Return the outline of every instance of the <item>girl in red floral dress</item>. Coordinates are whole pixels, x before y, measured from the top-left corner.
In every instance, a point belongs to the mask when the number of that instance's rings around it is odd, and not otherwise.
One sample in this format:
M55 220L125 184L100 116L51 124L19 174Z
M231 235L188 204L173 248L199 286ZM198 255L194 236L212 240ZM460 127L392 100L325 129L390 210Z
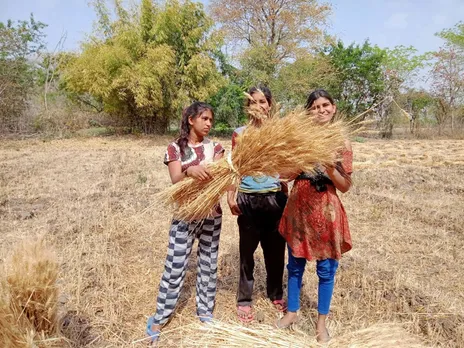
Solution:
M334 277L342 254L350 250L352 246L348 223L345 211L336 191L347 192L351 186L352 160L352 150L351 145L347 139L342 156L342 161L333 167L319 167L315 175L302 173L295 179L294 185L280 222L279 231L286 240L288 247L288 313L276 323L279 328L285 328L296 322L303 274L307 260L316 260L316 270L319 278L318 295L318 318L316 328L316 337L319 342L325 342L329 340L326 322L334 287ZM336 106L331 96L325 90L316 90L309 95L306 107L312 117L322 124L331 122L336 111Z

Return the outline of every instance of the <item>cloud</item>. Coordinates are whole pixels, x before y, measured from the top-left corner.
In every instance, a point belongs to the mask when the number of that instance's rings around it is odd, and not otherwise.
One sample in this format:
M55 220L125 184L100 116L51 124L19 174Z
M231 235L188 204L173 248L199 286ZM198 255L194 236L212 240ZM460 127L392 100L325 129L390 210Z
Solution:
M404 29L408 26L408 22L407 19L409 15L407 13L403 12L397 12L392 15L385 21L384 25L386 28L393 29Z

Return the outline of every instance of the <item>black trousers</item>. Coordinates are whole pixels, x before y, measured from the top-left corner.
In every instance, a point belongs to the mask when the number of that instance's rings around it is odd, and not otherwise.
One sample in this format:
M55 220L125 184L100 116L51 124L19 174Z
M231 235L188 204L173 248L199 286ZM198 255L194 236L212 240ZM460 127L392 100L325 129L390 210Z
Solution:
M268 193L245 193L239 192L237 198L238 205L242 213L238 218L239 233L240 239L239 243L240 257L240 275L238 293L238 305L243 306L248 306L252 304L252 296L254 281L253 273L254 267L254 254L260 242L263 251L267 277L266 283L267 291L267 295L271 301L282 299L283 295L282 281L284 269L285 241L278 231L278 227L287 199L286 195L282 192Z

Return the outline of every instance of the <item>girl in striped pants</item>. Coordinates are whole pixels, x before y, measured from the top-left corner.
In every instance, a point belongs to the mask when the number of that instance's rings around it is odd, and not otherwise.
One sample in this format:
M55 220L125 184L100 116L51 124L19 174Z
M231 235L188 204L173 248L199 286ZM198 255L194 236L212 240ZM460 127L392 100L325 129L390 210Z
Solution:
M170 229L168 250L163 274L160 283L155 314L148 319L146 331L152 342L157 343L161 328L170 318L177 304L184 281L189 258L195 238L199 240L197 256L198 264L197 269L196 296L197 314L202 323L211 320L215 302L217 275L218 249L222 218L221 206L217 206L213 214L207 218L200 221L191 221L173 220ZM168 167L172 183L176 183L188 176L200 180L206 180L210 178L210 173L204 165L222 157L224 153L222 145L209 140L206 136L212 127L214 114L211 106L200 102L195 102L184 110L181 125L181 133L178 139L169 145L166 152L164 162Z

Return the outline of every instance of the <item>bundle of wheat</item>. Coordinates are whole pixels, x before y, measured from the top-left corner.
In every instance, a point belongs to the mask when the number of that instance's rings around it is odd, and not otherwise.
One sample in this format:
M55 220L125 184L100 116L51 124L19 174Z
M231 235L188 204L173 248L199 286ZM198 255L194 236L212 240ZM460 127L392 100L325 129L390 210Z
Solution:
M321 346L314 337L300 330L279 330L272 326L262 325L245 326L232 322L214 321L206 326L199 323L193 323L180 328L162 333L160 344L169 344L173 338L178 341L180 334L182 344L189 347L257 347L261 348L274 347L286 347L297 348ZM400 324L388 323L376 325L337 337L332 338L325 346L332 347L356 347L379 348L387 347L408 348L420 348L425 347L420 338L406 331ZM196 334L201 331L201 335Z
M43 242L24 244L14 252L10 260L7 264L6 285L6 291L9 296L9 304L10 310L17 323L20 327L31 327L38 335L53 335L57 329L57 311L58 289L56 282L57 280L59 267L54 254L49 249L44 246Z
M6 347L25 347L25 345L18 344L18 342L24 342L24 336L17 326L16 327L15 319L9 307L8 300L4 293L0 293L0 342Z
M174 203L178 206L174 216L180 219L191 220L204 218L209 215L229 186L236 183L244 176L274 175L313 171L316 164L333 165L337 160L348 133L346 123L339 121L323 125L313 122L304 109L297 109L290 112L284 117L271 117L265 120L260 127L248 127L237 140L237 144L230 157L208 165L212 179L204 181L200 181L188 178L163 191L161 195L162 201L169 204Z
M15 250L5 264L5 278L1 278L0 297L0 342L6 347L16 348L37 347L53 347L62 346L63 339L58 336L58 327L57 308L58 290L56 282L58 275L58 264L53 253L45 246L43 242L24 243Z

